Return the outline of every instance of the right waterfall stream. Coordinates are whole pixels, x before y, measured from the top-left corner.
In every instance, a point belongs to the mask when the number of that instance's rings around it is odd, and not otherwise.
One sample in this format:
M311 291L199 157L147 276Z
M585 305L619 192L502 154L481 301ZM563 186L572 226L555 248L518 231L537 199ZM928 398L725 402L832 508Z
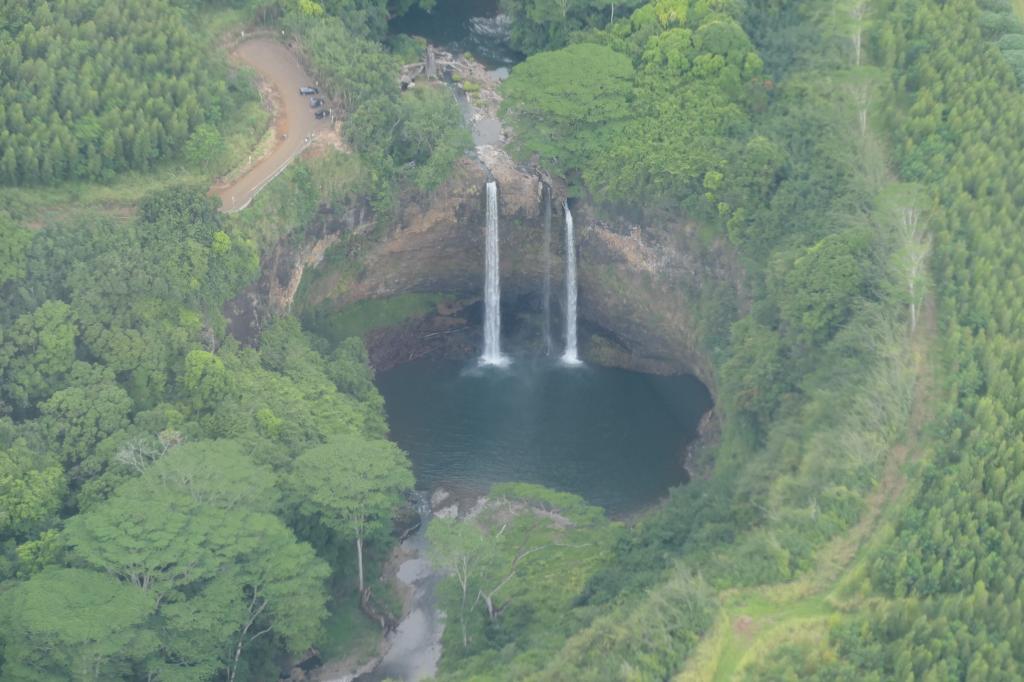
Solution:
M561 359L564 364L571 365L581 364L578 354L577 339L577 306L578 288L576 270L576 257L573 219L567 199L564 203L566 251L565 257L566 271L565 343L565 349Z

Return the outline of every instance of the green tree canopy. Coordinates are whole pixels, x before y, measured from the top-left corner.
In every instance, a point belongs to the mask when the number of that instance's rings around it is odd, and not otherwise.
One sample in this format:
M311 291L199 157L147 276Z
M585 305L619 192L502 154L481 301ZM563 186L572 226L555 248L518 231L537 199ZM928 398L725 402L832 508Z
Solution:
M305 514L317 517L326 526L347 537L353 538L356 542L360 592L364 589L363 544L370 535L387 527L393 514L402 503L402 494L413 486L414 482L407 456L392 443L381 440L370 440L356 435L340 434L330 438L325 444L306 450L295 462L292 474L292 484L302 497L298 508Z
M515 145L522 154L539 154L552 169L564 173L583 168L607 145L620 124L631 116L630 100L632 95L633 67L628 57L602 45L582 43L555 51L534 55L515 67L502 86L505 102L504 107L517 131Z
M52 568L38 574L0 597L0 622L4 623L5 655L4 678L40 682L54 682L71 679L93 682L130 679L133 663L152 654L158 647L158 637L145 626L154 609L154 603L147 595L120 582L112 576L83 569L62 569Z

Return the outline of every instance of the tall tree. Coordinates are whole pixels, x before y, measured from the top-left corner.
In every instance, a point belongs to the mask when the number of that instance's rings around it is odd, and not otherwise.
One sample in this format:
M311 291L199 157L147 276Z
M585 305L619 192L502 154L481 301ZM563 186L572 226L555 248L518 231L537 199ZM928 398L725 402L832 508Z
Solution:
M326 526L355 540L357 554L359 591L363 592L365 585L363 560L364 542L371 534L384 529L403 500L402 494L413 486L414 482L407 456L392 443L381 440L369 440L355 435L339 434L330 438L327 443L307 450L295 462L292 474L292 484L302 497L299 507L302 512L318 518Z
M564 173L581 169L608 144L614 126L629 118L632 113L629 104L632 92L633 66L627 56L602 45L581 43L553 52L537 54L516 66L501 88L505 97L504 107L518 131L515 144L523 154L539 154L548 165Z
M289 651L298 652L311 645L326 614L324 582L330 571L308 544L298 542L290 529L266 510L276 507L273 473L249 460L230 442L196 443L174 448L145 468L141 477L124 484L112 498L70 520L64 534L75 558L122 581L147 596L157 616L161 640L160 656L150 663L150 669L165 677L173 674L184 679L208 679L220 670L233 681L245 664L244 654L256 640L273 638Z

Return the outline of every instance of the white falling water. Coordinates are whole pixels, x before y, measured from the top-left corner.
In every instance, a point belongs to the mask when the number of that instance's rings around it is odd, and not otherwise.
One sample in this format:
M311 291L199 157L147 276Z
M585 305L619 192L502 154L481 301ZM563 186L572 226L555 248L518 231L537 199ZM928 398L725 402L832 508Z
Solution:
M550 304L551 294L551 220L552 216L551 197L551 188L545 184L543 190L544 203L543 210L543 237L544 259L543 298L542 302L543 314L543 332L546 355L550 356L553 352L553 344L551 336L551 308Z
M508 359L500 351L500 305L499 240L497 190L496 182L491 181L486 184L487 197L485 235L485 271L484 294L484 345L479 364L502 366L508 363Z
M573 220L567 201L564 203L565 221L566 251L565 259L566 263L566 347L561 359L564 364L577 365L581 362L578 356L577 341L577 303L578 289L576 273L576 259Z

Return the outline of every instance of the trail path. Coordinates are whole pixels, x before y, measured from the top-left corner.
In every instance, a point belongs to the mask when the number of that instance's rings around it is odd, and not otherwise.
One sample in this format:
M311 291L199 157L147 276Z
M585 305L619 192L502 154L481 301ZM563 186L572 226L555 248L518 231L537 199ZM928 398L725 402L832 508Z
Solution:
M897 512L907 486L906 464L923 456L926 444L921 442L921 432L931 417L936 388L929 353L937 336L935 301L930 296L923 307L921 321L912 339L911 355L916 377L913 401L906 436L889 450L881 479L873 492L865 499L866 508L860 522L828 543L817 552L814 570L787 584L729 590L722 594L723 608L715 628L703 641L685 669L675 678L674 682L727 682L742 678L746 664L770 656L772 649L784 643L827 641L832 613L870 607L856 591L847 596L856 580L863 579L870 548L886 518Z
M236 212L246 207L257 193L286 168L309 144L316 133L331 129L331 120L316 120L307 96L299 95L299 87L314 84L312 79L287 47L271 39L257 38L242 43L233 53L236 58L257 70L261 76L276 92L275 143L271 150L241 176L226 186L215 186L210 192L221 199L223 212Z

